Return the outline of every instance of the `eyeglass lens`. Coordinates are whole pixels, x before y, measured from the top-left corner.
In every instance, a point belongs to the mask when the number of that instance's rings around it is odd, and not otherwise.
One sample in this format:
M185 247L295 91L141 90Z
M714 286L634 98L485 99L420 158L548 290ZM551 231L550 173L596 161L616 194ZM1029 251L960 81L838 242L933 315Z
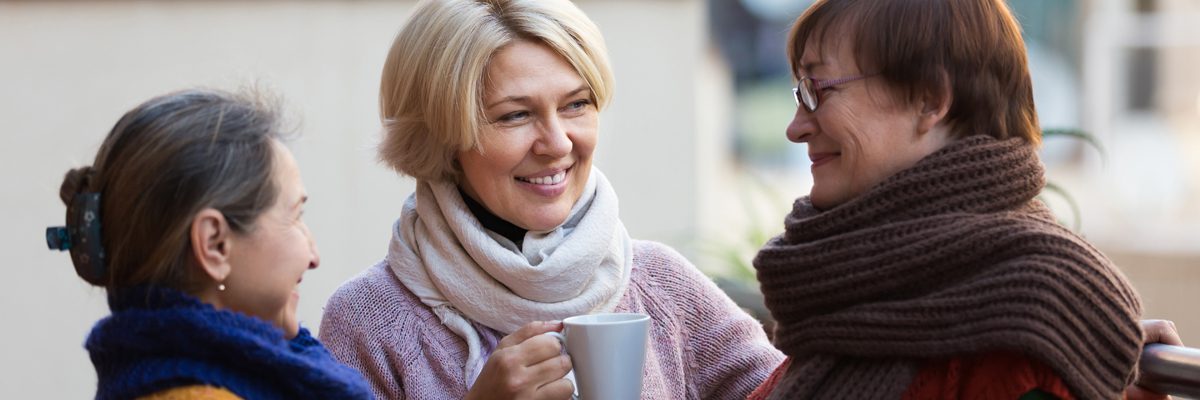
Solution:
M796 99L798 104L802 104L810 112L815 111L818 105L818 101L815 90L813 80L807 78L799 81L797 88L795 90Z

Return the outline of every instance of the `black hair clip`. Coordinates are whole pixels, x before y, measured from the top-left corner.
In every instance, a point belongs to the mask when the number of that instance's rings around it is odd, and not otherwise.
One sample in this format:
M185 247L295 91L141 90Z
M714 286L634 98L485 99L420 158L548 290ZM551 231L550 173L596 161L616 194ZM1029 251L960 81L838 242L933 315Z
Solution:
M58 226L56 227L46 227L46 238L47 244L50 250L54 250L65 251L71 248L70 234L66 226Z
M48 247L52 250L69 251L77 273L81 277L90 282L101 282L105 280L106 274L105 252L101 243L100 218L100 193L80 193L75 195L67 211L67 223L65 227L47 227L46 232L46 239Z

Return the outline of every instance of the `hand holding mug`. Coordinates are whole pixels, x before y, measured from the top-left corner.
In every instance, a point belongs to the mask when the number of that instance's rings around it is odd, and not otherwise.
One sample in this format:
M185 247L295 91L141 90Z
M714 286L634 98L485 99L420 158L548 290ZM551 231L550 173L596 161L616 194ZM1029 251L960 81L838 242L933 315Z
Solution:
M531 322L501 340L497 348L488 359L479 376L467 395L465 399L569 399L574 391L574 385L563 377L572 369L570 359L562 353L562 347L558 341L543 334L557 331L562 328L562 322Z

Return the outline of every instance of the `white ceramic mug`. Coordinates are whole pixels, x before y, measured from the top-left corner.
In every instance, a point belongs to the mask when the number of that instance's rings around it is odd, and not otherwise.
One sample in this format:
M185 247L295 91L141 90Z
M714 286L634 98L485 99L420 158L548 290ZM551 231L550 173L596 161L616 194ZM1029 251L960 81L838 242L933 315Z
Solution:
M545 334L558 338L571 358L578 397L584 400L620 400L640 398L647 340L650 321L649 315L632 313L607 313L571 317L563 320L563 333L551 332Z

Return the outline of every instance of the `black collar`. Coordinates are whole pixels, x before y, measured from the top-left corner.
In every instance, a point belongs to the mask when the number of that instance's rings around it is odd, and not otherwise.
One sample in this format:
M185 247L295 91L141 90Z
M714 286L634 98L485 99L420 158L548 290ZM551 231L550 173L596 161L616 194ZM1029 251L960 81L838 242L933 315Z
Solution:
M520 248L522 245L527 230L518 226L495 215L484 206L472 198L459 188L460 195L471 212L480 222L483 227L499 234L510 240Z

